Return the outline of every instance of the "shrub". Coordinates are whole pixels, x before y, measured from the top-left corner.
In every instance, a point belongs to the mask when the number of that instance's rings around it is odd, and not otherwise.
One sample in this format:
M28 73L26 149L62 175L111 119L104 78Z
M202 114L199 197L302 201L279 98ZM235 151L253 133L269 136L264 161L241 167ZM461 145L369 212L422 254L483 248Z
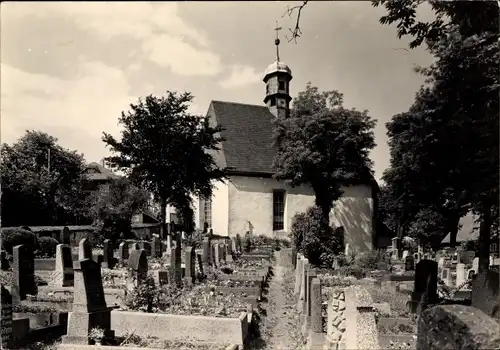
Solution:
M382 265L387 266L389 263L387 255L383 250L372 250L372 251L361 253L355 257L355 264L359 267L363 269L368 269L373 270L377 269Z
M1 230L2 234L2 247L7 253L12 254L12 250L15 246L23 244L29 247L34 251L37 246L37 240L36 235L32 232L28 230L21 228L5 228Z
M299 213L295 215L292 221L291 236L293 243L297 249L305 255L313 265L320 266L326 266L331 267L334 259L335 253L339 251L341 247L341 237L337 237L341 230L332 228L324 218L321 208L314 206L307 209L306 213Z
M129 293L127 295L125 299L125 304L130 310L139 311L144 311L149 313L153 312L153 308L158 306L160 294L158 289L155 285L154 279L151 277L147 277L143 283L136 287Z
M365 270L355 265L350 265L348 266L343 266L338 269L338 272L340 276L346 276L344 277L352 276L358 279L361 279L367 276Z
M35 252L35 257L44 258L51 258L55 257L56 253L56 246L59 244L57 240L51 237L40 237L38 240L38 247L36 251Z

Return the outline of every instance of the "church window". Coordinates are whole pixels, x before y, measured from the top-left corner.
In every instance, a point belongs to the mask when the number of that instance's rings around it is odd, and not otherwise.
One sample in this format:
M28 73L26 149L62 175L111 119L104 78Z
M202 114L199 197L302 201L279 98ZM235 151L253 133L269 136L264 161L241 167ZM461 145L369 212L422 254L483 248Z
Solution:
M276 106L276 98L271 98L270 102L270 106Z
M278 89L281 90L285 90L285 82L283 81L279 81L279 85Z
M199 227L201 228L205 227L204 226L205 221L207 223L209 228L212 228L212 201L213 200L209 199L208 200L200 198L200 223Z
M277 190L273 192L273 231L284 230L284 220L285 198L285 191L281 190Z

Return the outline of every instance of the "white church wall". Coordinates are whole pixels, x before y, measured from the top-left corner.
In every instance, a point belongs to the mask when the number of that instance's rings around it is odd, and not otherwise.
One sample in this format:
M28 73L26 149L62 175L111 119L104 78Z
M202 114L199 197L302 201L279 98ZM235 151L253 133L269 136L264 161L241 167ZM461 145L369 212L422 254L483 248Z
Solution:
M291 188L273 179L241 176L232 176L229 185L229 206L228 225L229 235L243 234L247 231L258 234L271 236L277 232L273 232L273 190L286 190L284 232L288 232L291 227L292 218L297 213L305 211L314 204L314 193L309 187L303 186L296 188ZM372 246L372 234L373 202L370 186L356 186L343 188L345 194L337 202L335 207L330 215L331 224L344 226L346 235L346 243L350 243L351 248L361 252L370 250Z
M227 180L226 183L218 182L214 185L212 200L212 228L214 233L223 236L228 236L228 225L229 203L229 186Z

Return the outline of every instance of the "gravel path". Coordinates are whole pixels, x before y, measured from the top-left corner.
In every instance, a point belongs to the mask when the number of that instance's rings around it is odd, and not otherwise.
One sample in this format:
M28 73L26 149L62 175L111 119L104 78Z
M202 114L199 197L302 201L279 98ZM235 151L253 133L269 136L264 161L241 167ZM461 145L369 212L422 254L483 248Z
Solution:
M285 268L282 261L281 256L279 256L276 262L276 266L274 272L274 276L270 283L268 299L273 301L272 314L275 319L275 323L272 329L271 336L268 342L268 349L275 350L283 349L288 349L288 331L285 308L286 304L286 299L283 293L283 285Z

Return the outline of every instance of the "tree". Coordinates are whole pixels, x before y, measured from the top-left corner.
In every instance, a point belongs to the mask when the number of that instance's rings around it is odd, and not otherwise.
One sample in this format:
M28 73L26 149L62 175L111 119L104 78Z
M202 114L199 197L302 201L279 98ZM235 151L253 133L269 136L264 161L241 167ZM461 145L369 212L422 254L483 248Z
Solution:
M212 194L213 182L224 181L227 172L217 166L211 154L219 149L218 144L223 140L219 135L221 127L211 127L208 117L191 116L187 111L189 103L193 101L193 96L187 92L179 95L175 92L167 91L165 98L152 95L139 99L138 104L130 104L130 111L123 113L119 121L122 125L121 140L115 139L112 135L104 133L103 140L115 155L107 158L111 165L125 171L134 183L151 192L160 203L161 211L162 235L166 234L166 204L178 205L182 208L186 203L191 204L190 194L209 198Z
M427 100L417 95L416 104L421 104L421 120L428 119L427 136L423 138L421 150L426 150L427 165L434 171L426 174L426 179L433 182L433 187L441 188L439 195L441 202L459 211L469 205L481 218L479 241L480 270L488 269L488 254L491 230L498 218L498 155L499 89L498 4L494 2L446 2L430 1L431 6L437 16L433 22L422 22L415 19L418 3L407 1L374 1L375 6L384 4L388 14L380 19L383 24L397 23L399 37L408 35L412 37L411 49L425 43L429 52L437 59L430 67L418 69L427 79L428 87ZM442 200L448 196L452 200Z
M4 226L66 224L83 214L85 197L82 186L85 178L85 166L83 156L73 151L66 150L57 144L57 139L45 133L38 131L28 131L17 142L11 145L3 144L1 151L2 160L1 165L2 195L2 218Z
M95 224L99 229L102 239L111 239L116 242L118 238L132 238L131 223L133 215L137 214L140 210L145 208L148 201L149 194L145 191L135 186L127 178L120 178L112 181L107 189L104 188L94 193L91 200L90 211Z
M358 111L354 109L347 109L343 107L343 95L337 91L319 92L317 88L308 83L305 91L299 93L294 100L293 108L289 117L285 118L276 118L274 122L274 136L277 152L274 162L276 170L275 178L284 181L292 186L298 186L302 184L310 185L314 191L316 204L323 212L324 220L328 223L329 214L335 201L342 195L341 184L352 184L358 181L372 179L372 163L369 158L369 152L375 146L373 130L376 122L368 116L367 111Z

